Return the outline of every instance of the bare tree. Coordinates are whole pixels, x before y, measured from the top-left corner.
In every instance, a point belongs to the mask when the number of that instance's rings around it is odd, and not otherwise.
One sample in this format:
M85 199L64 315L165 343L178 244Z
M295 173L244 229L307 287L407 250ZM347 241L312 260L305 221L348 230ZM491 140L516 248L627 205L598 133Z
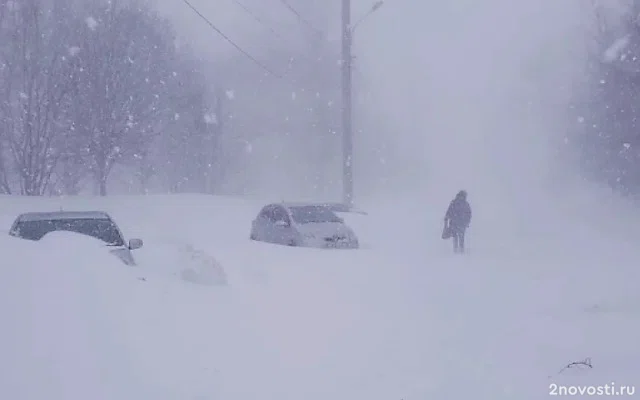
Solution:
M211 191L213 161L222 122L214 108L220 104L208 89L209 85L198 68L202 60L195 59L189 50L176 48L173 31L169 23L135 0L121 2L110 0L0 0L0 193L21 193L27 195L50 193L78 194L89 176L96 182L100 194L107 195L107 179L115 165L121 164L125 173L133 172L144 193L153 175L171 176L182 182L179 188ZM168 143L171 151L162 151ZM169 161L174 162L174 167L167 167Z
M605 183L620 193L637 195L640 191L640 133L637 122L640 118L640 109L637 105L640 100L640 27L638 16L640 1L632 0L617 2L615 7L603 6L604 2L594 0L587 11L591 13L592 23L586 35L589 53L584 78L574 90L572 107L570 115L574 121L567 136L565 153L574 157L580 166L584 177Z
M98 186L100 195L106 195L108 177L114 165L136 155L137 151L148 145L152 135L157 133L157 120L165 117L169 105L167 88L172 76L169 72L167 58L171 56L172 38L167 36L168 25L153 15L144 7L131 5L119 6L114 2L99 2L91 5L85 18L86 30L79 54L80 64L79 73L81 77L75 102L75 127L86 139L91 171Z
M10 11L9 22L10 45L4 51L2 121L13 163L19 178L20 193L24 195L40 195L44 194L60 156L64 145L64 134L68 128L68 121L64 119L66 102L72 84L73 78L66 55L66 34L56 22L52 11L45 2L38 0L26 0Z
M7 17L11 10L11 3L7 0L0 0L0 88L0 93L3 104L8 100L8 95L7 84L11 78L7 75L6 60L7 49L11 41L11 35L6 23ZM5 194L11 194L11 189L9 182L9 176L10 172L7 160L8 153L7 148L7 128L6 123L10 120L2 113L4 108L0 108L0 193Z

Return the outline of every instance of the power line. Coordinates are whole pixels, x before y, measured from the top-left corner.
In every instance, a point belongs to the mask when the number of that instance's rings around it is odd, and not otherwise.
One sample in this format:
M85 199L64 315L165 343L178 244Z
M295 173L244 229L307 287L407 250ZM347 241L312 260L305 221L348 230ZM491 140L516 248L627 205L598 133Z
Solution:
M281 3L291 12L297 17L299 21L300 21L309 27L310 29L319 34L322 35L322 31L314 27L312 23L303 17L294 7L289 4L287 0L280 0Z
M281 39L284 39L276 30L265 22L262 18L257 15L248 7L238 0L230 0L242 9L249 15L257 22L263 25L271 32L276 36Z
M276 37L282 41L291 43L291 39L283 36L267 22L259 16L248 7L244 4L238 0L230 0L234 3L244 11L256 21L264 26ZM318 63L319 59L311 57L303 53L296 52L296 54L291 55L290 58L291 60L302 59L306 61L312 65L316 65Z
M282 76L275 72L259 61L254 57L238 45L216 26L207 18L195 7L187 0L182 1L189 7L202 19L216 32L224 39L228 42L235 48L261 68L269 74L278 78L282 78Z

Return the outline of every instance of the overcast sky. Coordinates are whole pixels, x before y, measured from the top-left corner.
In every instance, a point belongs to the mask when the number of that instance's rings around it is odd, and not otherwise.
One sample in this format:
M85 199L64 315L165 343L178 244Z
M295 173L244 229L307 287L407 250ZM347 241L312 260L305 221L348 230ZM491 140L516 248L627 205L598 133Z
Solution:
M296 15L291 12L278 0L212 0L190 0L189 2L221 30L239 45L249 52L252 48L251 37L258 35L269 35L273 36L274 43L280 40L277 36L271 35L270 28L280 33L286 32L289 27L301 24ZM219 36L181 0L154 0L158 5L159 9L174 21L179 32L191 42L199 50L207 54L215 54L219 52L237 52L232 46ZM339 40L339 19L328 19L330 23L327 27L328 34ZM317 0L289 0L290 5L306 1L311 4ZM329 8L335 15L339 10L339 2ZM304 16L309 19L317 19L318 15ZM237 3L241 4L251 11L250 14ZM256 20L252 14L256 15L263 23ZM319 25L318 29L326 30Z
M566 96L562 90L581 67L582 25L589 23L583 0L545 0L529 1L499 0L453 0L443 1L387 0L384 6L357 29L354 41L357 69L366 79L373 98L369 105L377 110L391 128L388 133L397 147L396 165L405 169L406 186L444 184L450 192L460 187L489 188L494 191L534 182L544 172L551 150L543 139L565 128L557 110L566 105ZM231 0L190 0L210 19L248 51L252 49L251 36L265 34L265 29ZM219 37L180 0L157 0L160 6L175 22L180 32L200 51L210 56L237 51ZM276 28L299 22L278 0L240 0ZM323 0L333 7L330 29L335 37L339 30L339 0ZM355 20L370 7L372 0L354 0L352 13ZM520 115L529 102L536 102L535 117ZM360 137L361 144L373 138ZM359 154L361 160L372 155Z

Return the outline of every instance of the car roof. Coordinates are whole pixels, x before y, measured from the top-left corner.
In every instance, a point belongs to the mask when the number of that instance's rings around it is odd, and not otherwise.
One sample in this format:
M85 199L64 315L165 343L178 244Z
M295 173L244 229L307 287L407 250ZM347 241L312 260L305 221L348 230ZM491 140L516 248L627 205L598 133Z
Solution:
M28 221L60 220L63 219L90 219L109 220L111 219L108 213L101 211L57 211L53 212L30 212L24 213L18 216L17 220L21 222Z
M350 206L341 202L291 202L283 201L279 203L271 203L266 206L275 206L279 205L286 208L290 208L310 206L322 207L326 208L335 213L349 213L367 215L367 212L363 211L352 206Z
M283 202L274 204L279 205L289 208L302 207L321 207L333 209L333 207L331 203L322 203L302 202Z

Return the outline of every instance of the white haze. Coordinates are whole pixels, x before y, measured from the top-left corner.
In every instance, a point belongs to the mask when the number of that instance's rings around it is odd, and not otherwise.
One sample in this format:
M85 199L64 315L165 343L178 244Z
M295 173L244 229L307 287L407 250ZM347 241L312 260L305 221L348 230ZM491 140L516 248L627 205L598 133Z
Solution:
M355 158L356 190L357 201L372 194L380 196L445 199L461 188L466 188L475 199L497 199L502 206L523 207L536 197L541 200L549 190L563 183L557 154L569 122L566 114L571 86L583 71L591 26L595 20L589 4L581 0L546 0L519 2L508 0L475 1L471 0L432 1L388 0L357 29L353 49L356 60ZM164 10L169 10L181 33L207 58L226 57L237 51L221 39L180 1L159 0ZM264 29L229 0L210 2L193 0L193 4L210 17L224 30L252 50L249 38ZM243 185L255 185L259 190L295 194L300 181L292 178L290 185L282 174L304 171L298 159L276 165L268 151L252 168L270 180L270 184L245 178ZM290 25L298 21L276 0L246 1L267 20ZM339 35L339 0L329 9L331 36ZM353 20L365 13L373 3L369 0L353 0ZM236 166L238 175L243 173L241 166Z

